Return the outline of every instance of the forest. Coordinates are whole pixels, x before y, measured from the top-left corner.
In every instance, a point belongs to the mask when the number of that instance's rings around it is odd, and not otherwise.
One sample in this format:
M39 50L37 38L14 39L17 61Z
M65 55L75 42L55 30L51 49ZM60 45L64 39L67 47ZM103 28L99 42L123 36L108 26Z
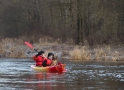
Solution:
M105 45L112 44L123 44L124 42L124 0L0 0L0 37L1 39L6 38L15 38L26 37L33 41L36 41L40 39L38 38L50 37L56 40L56 39L60 39L63 43L70 40L73 40L75 44L84 44L86 40L90 46L96 45L97 44L101 45L102 44L107 44Z

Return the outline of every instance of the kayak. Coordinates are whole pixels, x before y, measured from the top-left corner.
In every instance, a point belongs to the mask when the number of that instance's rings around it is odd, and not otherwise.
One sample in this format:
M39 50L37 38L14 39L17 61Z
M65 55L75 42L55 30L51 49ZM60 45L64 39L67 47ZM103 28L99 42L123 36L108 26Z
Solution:
M62 64L54 66L40 67L33 65L31 65L31 67L34 71L41 72L66 72L65 66L67 66L65 64Z

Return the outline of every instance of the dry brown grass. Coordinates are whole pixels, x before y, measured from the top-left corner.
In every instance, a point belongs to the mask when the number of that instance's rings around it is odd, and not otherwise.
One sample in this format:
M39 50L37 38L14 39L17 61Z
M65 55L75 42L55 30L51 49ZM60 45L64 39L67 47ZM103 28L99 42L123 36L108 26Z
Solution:
M39 42L34 43L36 44L33 44L35 48L39 50L40 52L40 50L44 50L46 54L47 57L48 52L53 52L57 55L58 54L60 58L65 57L69 57L73 60L98 60L115 61L120 61L124 60L124 48L121 47L123 46L120 46L116 48L109 45L105 46L98 46L97 44L97 47L90 49L92 48L89 48L88 44L85 46L76 46L69 44L71 43L67 44L60 44L59 41L60 43L59 39L57 40L55 40L49 37L50 38L46 37L48 38L43 38L39 39ZM5 38L7 39L2 39L0 43L0 57L11 58L25 58L30 57L36 54L38 54L34 51L30 50L30 48L29 48L25 45L24 44L25 39L27 41L29 40L25 37L21 37L20 39L13 39ZM32 52L30 53L28 55L28 52ZM118 49L119 48L121 49Z
M117 51L114 47L110 47L108 44L108 46L104 46L100 47L98 46L93 49L90 49L84 46L80 46L82 47L76 46L71 52L70 50L70 55L72 60L99 60L114 61L122 61L123 59L123 55L121 55L119 51Z
M14 58L26 58L26 56L24 52L25 46L23 46L23 41L19 39L13 39L5 38L7 39L2 39L0 43L0 53L1 57Z
M40 38L38 44L45 46L46 45L57 45L60 40L58 39L54 40L54 39L50 37L46 37L44 38Z
M106 55L105 51L101 48L96 48L95 50L94 48L95 57L94 55L94 60L100 60Z
M1 40L0 45L0 57L5 58L27 58L26 51L26 50L30 50L31 51L25 44L24 46L24 41L31 41L26 38L28 37L22 37L18 39L15 38L15 39L6 38ZM57 45L59 41L59 38L57 41L53 41L55 40L49 37L47 37L39 39L39 42L37 42L34 44L33 44L36 49L41 50L42 50L42 46L50 46ZM46 57L48 53L48 52L52 51L50 47L49 49L45 51L46 53ZM37 53L32 53L32 55L31 56L35 54Z
M70 53L71 59L78 60L90 60L91 59L91 55L87 50L85 46L81 47L76 46L73 51L70 51Z

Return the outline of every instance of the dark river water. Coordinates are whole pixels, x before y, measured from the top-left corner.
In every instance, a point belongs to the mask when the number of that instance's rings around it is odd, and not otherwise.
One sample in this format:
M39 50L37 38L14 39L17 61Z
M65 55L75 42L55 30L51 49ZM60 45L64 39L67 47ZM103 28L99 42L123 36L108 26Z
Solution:
M68 71L65 73L59 74L61 73L38 73L31 70L30 65L34 64L35 63L31 60L27 59L0 59L0 90L124 90L124 63L100 62L91 61L89 62L77 62L71 61L65 60L67 61L62 60L61 62L65 63L67 65L66 67Z

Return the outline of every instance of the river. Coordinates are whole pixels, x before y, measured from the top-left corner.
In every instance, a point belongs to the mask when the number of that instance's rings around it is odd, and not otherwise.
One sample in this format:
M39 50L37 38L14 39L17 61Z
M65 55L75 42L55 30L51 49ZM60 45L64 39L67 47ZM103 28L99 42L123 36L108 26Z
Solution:
M111 62L107 62L89 61L77 62L66 60L61 60L61 62L65 63L68 71L65 73L59 74L61 73L38 73L31 70L30 65L34 64L34 62L32 60L28 59L0 59L0 90L124 90L124 63Z

